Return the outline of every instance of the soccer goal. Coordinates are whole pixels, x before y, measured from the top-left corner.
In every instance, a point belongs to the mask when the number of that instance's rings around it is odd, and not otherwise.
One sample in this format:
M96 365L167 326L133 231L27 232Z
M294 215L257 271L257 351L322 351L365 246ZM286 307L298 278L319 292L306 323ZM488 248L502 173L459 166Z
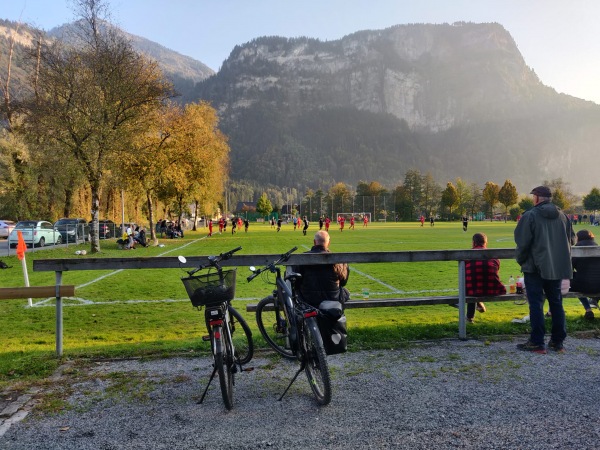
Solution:
M365 216L367 217L369 224L371 221L371 213L369 212L359 212L351 213L341 212L336 214L337 221L339 222L341 217L344 217L345 220L348 224L353 216L354 217L356 223L361 222L363 221Z

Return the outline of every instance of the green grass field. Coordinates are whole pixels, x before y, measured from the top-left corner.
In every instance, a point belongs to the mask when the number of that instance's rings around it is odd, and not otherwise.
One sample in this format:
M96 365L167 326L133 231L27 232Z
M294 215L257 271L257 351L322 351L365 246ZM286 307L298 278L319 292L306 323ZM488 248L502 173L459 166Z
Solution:
M209 346L199 338L204 333L203 314L191 306L180 279L185 273L177 269L64 272L63 284L76 284L76 299L65 299L64 318L64 353L66 358L144 356L206 353ZM365 228L358 224L355 230L331 228L331 251L348 252L459 249L470 249L472 233L483 231L487 234L490 248L513 248L514 223L471 222L466 234L459 223L438 222L434 227L417 223L374 223ZM32 380L48 375L60 363L55 356L55 311L53 299L33 299L34 307L27 307L27 300L0 301L0 328L2 332L2 348L0 352L0 388L7 383ZM352 309L347 311L350 349L393 348L413 340L457 337L458 317L456 309L444 305L419 307ZM214 235L207 239L205 231L187 232L185 239L161 240L164 247L141 248L127 252L117 249L114 241L102 241L102 257L145 256L208 255L221 253L239 245L243 247L239 254L280 254L297 245L302 252L310 248L316 227L312 224L307 235L287 224L278 233L267 224L252 223L248 233ZM449 295L456 294L458 265L454 262L433 263L352 264L348 286L353 298L360 298L364 289L368 289L371 297ZM510 322L528 314L527 306L500 302L487 304L488 312L476 315L476 322L467 327L468 336L477 338L501 335L525 335L529 326ZM246 317L253 330L257 347L264 347L252 314L245 312L245 303L256 301L270 293L273 287L257 279L251 283L246 283L247 267L238 267L235 305ZM54 273L32 272L32 259L59 258L85 258L93 255L75 256L75 250L88 247L80 246L26 253L30 285L54 285ZM577 299L565 299L569 332L598 329L597 325L583 320L583 309ZM24 286L20 260L4 257L4 261L13 267L0 273L2 287ZM500 277L504 280L519 273L519 266L512 260L502 260Z

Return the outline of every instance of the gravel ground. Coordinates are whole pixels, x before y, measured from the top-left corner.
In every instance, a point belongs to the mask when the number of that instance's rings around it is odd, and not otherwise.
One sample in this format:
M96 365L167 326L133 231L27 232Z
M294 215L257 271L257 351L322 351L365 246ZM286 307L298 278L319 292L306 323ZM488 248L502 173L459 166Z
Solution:
M53 386L66 396L71 408L57 414L42 413L37 407L23 420L12 425L0 439L0 450L21 449L250 449L448 449L596 449L600 447L600 339L569 339L565 354L536 355L517 351L514 342L446 341L421 344L411 344L410 348L344 354L329 357L334 386L333 400L327 407L317 407L303 373L281 402L277 400L295 371L296 363L279 360L264 352L253 360L254 370L237 375L233 411L225 411L216 379L203 404L196 404L211 369L209 358L177 358L147 361L131 360L93 363L83 368L70 367Z

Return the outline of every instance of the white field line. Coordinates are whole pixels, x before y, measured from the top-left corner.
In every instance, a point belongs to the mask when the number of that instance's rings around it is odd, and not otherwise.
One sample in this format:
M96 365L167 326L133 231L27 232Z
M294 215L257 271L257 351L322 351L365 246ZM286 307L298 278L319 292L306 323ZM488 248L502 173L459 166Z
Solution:
M112 276L121 272L126 269L119 269L104 275L98 277L86 283L76 286L76 289L80 289L102 280L108 277ZM179 250L204 239L207 237L196 239L178 247L170 249L156 256L158 257L163 256L174 251ZM48 302L53 301L56 297L50 297L35 303L31 307L43 306L47 304ZM75 297L70 298L78 301L82 304L101 304L101 302L96 302ZM110 303L123 303L120 301L115 302L107 302Z

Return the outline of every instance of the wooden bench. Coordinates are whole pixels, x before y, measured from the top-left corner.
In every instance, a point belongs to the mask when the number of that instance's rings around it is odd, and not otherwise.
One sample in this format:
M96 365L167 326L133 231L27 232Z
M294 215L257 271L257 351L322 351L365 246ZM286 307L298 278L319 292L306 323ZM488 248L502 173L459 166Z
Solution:
M433 305L455 305L459 303L459 296L432 296L428 297L387 298L380 299L350 300L345 303L345 309L388 307L414 306ZM522 294L505 294L507 295L480 297L465 297L465 303L488 302L517 301L521 301L526 302L526 295ZM574 292L570 292L562 296L566 298L593 297L600 297L600 294L590 294ZM256 312L257 304L251 303L246 305L246 312Z

